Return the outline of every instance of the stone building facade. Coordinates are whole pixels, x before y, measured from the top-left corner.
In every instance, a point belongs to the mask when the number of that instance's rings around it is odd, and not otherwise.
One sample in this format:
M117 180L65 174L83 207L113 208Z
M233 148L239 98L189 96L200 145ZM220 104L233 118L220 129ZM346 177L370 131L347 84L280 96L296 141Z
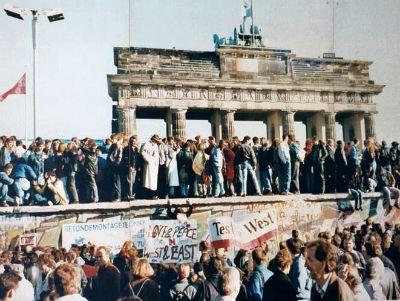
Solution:
M382 92L384 86L375 84L369 77L370 61L350 60L339 58L314 58L298 57L289 50L233 45L223 45L210 52L187 51L171 49L129 48L114 48L114 61L118 74L108 75L108 86L109 94L113 101L113 132L123 132L128 135L136 134L136 118L161 118L166 121L167 135L185 138L186 119L202 119L211 121L212 134L217 138L230 138L235 135L234 120L260 120L266 124L266 137L271 139L295 132L294 121L301 121L306 125L307 137L316 136L321 139L336 139L335 127L336 121L342 125L344 139L376 137L375 124L376 105L373 97Z

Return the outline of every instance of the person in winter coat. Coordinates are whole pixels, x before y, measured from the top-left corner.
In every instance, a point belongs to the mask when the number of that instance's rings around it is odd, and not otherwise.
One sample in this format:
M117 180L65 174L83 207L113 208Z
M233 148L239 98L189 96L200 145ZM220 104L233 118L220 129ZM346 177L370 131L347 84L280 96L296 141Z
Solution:
M88 139L82 148L82 151L85 156L84 163L84 171L88 185L89 195L89 201L95 203L99 201L98 192L96 181L96 177L98 173L98 160L96 152L97 147L96 142L92 139Z
M191 143L186 141L183 147L177 155L178 172L181 197L188 197L189 195L190 184L193 182L193 171L192 166L193 160L193 156L190 149Z
M346 190L347 184L346 186L348 175L348 164L346 154L345 154L343 142L339 140L337 143L336 149L334 155L334 160L336 176L336 192L345 192ZM351 170L355 170L357 169L353 169Z
M66 179L66 190L68 194L71 203L75 204L79 203L78 192L76 186L76 174L78 171L78 166L79 162L78 155L78 148L76 143L72 142L67 145L67 148L64 154L65 169Z
M233 144L234 143L225 141L224 144L223 152L225 163L225 170L224 177L226 181L226 186L230 196L236 196L234 184L235 176L235 168L234 164L235 158L235 154L233 150Z
M255 265L255 268L251 277L250 281L249 292L249 296L255 301L259 301L263 300L263 292L264 286L267 281L273 274L268 268L268 256L266 250L258 246L252 253L252 257Z
M31 187L31 182L35 181L37 180L37 176L33 170L30 166L26 164L24 159L20 158L17 162L17 165L14 166L11 176L14 180L13 186L15 194L14 201L14 205L18 206L22 204L27 204L27 200L24 198L29 195L27 193Z
M223 176L224 164L224 158L222 153L223 145L223 141L221 140L218 146L219 147L215 146L212 150L210 157L210 161L212 169L212 175L214 190L214 197L221 197L225 195L224 182ZM212 144L214 140L210 140L210 144Z
M110 188L111 186L111 198L113 202L117 202L121 201L121 166L120 166L122 159L123 146L124 136L122 133L119 133L114 136L113 140L114 142L109 149L106 162L107 162L107 167L109 174L111 183Z
M134 199L136 192L136 180L138 165L139 158L140 154L139 153L139 149L137 143L137 136L133 134L129 139L128 145L123 149L122 155L121 168L121 172L124 177L126 184L127 189L126 193L127 199Z
M44 143L43 141L39 141L34 148L33 152L31 153L27 159L27 163L33 170L37 176L39 184L43 185L44 183L44 162L47 157L43 152L44 148Z
M287 274L288 274L292 263L291 253L286 249L281 249L277 254L274 259L276 270L273 276L270 277L265 284L263 290L263 301L278 301L282 300L289 301L297 301L297 292L290 279Z
M205 173L205 169L206 163L209 159L209 155L205 153L205 143L200 143L197 148L197 152L193 161L192 167L195 175L195 185L197 185L197 192L199 197L206 197L207 195L207 186L205 182L204 183L204 178L208 179L208 177Z
M154 134L149 141L143 144L141 148L140 153L143 159L143 186L147 191L147 197L154 199L158 199L157 194L156 196L157 190L158 177L159 161L160 156L159 149L159 145L162 142L160 138L157 134Z
M157 283L150 278L154 275L154 271L149 262L147 258L141 258L137 263L133 270L133 280L124 288L122 292L122 296L135 296L139 298L144 301L160 301L160 292Z
M11 186L14 182L14 178L13 180L10 176L11 174L13 169L13 165L10 163L4 167L4 171L0 172L0 206L5 207L9 207L8 203L10 203L14 200L8 195L9 190L9 186Z
M109 251L103 245L97 248L96 255L98 266L99 266L97 276L94 283L94 300L99 301L115 301L119 298L120 294L120 273L118 269L111 263L109 255Z

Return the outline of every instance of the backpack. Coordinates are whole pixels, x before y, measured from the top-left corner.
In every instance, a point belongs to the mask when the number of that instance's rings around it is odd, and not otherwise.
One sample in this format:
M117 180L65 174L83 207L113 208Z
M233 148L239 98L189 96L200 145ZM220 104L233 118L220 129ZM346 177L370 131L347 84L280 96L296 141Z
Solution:
M132 286L130 282L128 284L130 295L130 296L135 298L138 301L142 301L144 300L139 297L139 296L142 289L144 285L147 281L148 280L145 280L140 287L138 292L136 295L135 293Z
M215 286L210 282L206 280L202 281L197 290L197 292L193 300L196 301L208 301L212 300L218 296L219 296L219 293Z
M171 300L176 301L189 301L189 300L185 293L186 289L190 286L190 284L186 286L182 291L178 291L174 290L175 293L173 299Z

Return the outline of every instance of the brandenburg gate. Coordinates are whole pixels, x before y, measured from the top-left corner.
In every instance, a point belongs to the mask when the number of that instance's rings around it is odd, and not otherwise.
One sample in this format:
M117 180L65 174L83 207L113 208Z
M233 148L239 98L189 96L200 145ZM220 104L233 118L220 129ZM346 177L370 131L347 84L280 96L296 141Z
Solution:
M298 57L289 50L264 47L261 42L261 36L255 35L258 44L251 43L241 27L232 44L224 43L217 45L215 51L204 52L169 49L135 48L114 48L114 61L118 74L108 76L108 88L110 96L114 102L112 128L114 132L123 132L128 135L136 134L136 118L160 118L166 121L167 134L179 138L186 138L185 129L187 119L202 119L211 121L212 134L218 139L230 139L235 133L234 120L254 120L263 121L266 125L266 137L271 139L295 132L294 121L302 121L306 126L307 137L316 136L320 139L336 139L336 122L341 123L345 142L355 137L360 140L370 137L376 137L375 124L376 104L373 97L382 92L384 86L375 84L369 77L369 67L372 61L356 60L349 60L326 55L322 58ZM238 43L238 38L243 41L242 45Z

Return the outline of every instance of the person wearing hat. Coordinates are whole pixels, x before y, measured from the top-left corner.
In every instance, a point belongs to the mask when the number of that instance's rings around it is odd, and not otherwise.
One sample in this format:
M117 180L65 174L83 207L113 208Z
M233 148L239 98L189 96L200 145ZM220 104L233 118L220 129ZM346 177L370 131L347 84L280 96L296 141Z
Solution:
M4 171L0 172L0 206L7 207L8 207L8 202L12 202L13 200L8 194L9 188L14 182L14 180L10 177L13 167L14 166L10 163L9 163L5 166Z
M159 159L160 155L159 150L159 144L162 142L158 134L154 134L148 142L144 143L140 151L144 162L143 171L143 186L147 191L148 197L154 199L158 199L157 194L156 196L157 191L158 177Z
M387 170L387 171L392 172L392 170L390 162L390 151L387 145L386 141L383 140L380 147L379 152L378 164Z
M393 141L391 144L392 146L389 151L390 157L390 162L392 170L395 170L396 166L398 165L400 156L400 152L399 147L398 149L399 144L397 141Z

